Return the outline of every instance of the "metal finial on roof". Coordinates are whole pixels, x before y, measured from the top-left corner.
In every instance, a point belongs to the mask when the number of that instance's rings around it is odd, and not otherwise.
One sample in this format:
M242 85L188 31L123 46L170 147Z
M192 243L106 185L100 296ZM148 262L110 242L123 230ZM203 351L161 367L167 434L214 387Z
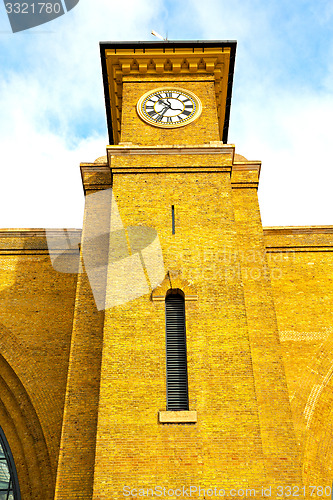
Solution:
M165 38L161 35L155 31L153 30L152 29L151 34L152 34L158 38L164 41L167 41L167 35Z

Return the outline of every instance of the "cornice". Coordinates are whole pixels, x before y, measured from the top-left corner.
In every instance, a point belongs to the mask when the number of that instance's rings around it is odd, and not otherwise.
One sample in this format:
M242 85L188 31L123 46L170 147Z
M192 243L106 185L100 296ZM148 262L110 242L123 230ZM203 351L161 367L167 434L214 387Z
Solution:
M233 189L257 189L258 185L261 167L261 161L238 161L243 157L235 154L235 146L231 144L224 144L220 141L211 141L205 144L189 145L180 144L174 145L140 145L129 142L124 142L117 145L107 145L107 155L99 157L94 163L81 163L81 172L85 194L111 188L113 174L164 173L214 172L227 172L231 177L231 184ZM179 156L178 160L168 161L167 156ZM135 157L148 157L145 159L135 159ZM131 157L134 161L125 161ZM158 158L162 161L155 161L154 157Z
M333 252L333 226L277 226L275 227L264 227L263 230L265 240L266 252L268 253L305 252Z
M139 155L183 155L222 154L231 154L233 159L235 147L234 145L226 145L221 142L193 146L191 145L168 145L146 146L139 146L126 144L124 145L111 145L107 146L107 153L109 158L112 156Z
M331 246L326 246L328 245L322 246L309 245L307 246L288 246L266 247L266 253L289 253L310 252L333 252L333 245Z
M0 231L0 239L5 238L19 238L46 237L46 230L49 236L53 236L52 235L56 236L61 233L65 230L62 228L44 229L46 228L2 228ZM81 229L66 228L66 233L77 234L81 233Z
M302 234L300 235L307 234L333 234L333 226L274 226L270 227L263 227L264 235L291 235ZM332 243L333 245L333 240Z
M63 241L64 230L70 241L80 239L81 235L81 229L63 229L59 228L51 229L33 228L13 229L9 228L7 229L0 229L0 255L49 255L52 253L56 254L60 253L73 254L77 254L77 248L70 248L67 246L59 245L59 241ZM51 250L49 247L48 241L53 238L57 244L53 245Z
M81 163L80 166L81 175L84 192L85 195L97 191L111 188L112 184L112 178L110 168L107 163L103 163L99 162L89 163Z
M261 161L235 161L233 164L232 169L231 184L233 189L258 189L260 173L261 169Z
M247 161L241 162L235 161L233 164L233 170L236 171L256 171L258 175L259 176L260 176L261 168L261 161Z
M162 172L167 173L214 172L226 172L231 173L232 164L232 160L234 156L234 145L223 145L223 142L218 141L208 144L191 146L189 145L178 145L138 146L129 144L114 146L107 146L108 159L112 174L117 173L158 173ZM173 156L171 155L180 157L178 161L164 162L158 161L155 165L155 161L125 162L116 162L117 158L125 158L129 156L155 156L161 159L166 156ZM194 157L192 162L181 161L187 157Z
M121 129L122 97L122 87L124 78L131 76L171 76L206 75L214 78L217 109L221 135L221 140L226 143L228 132L236 43L235 41L226 41L206 42L195 42L145 43L126 42L122 43L103 42L100 45L106 109L109 132L109 139L111 144L119 144Z

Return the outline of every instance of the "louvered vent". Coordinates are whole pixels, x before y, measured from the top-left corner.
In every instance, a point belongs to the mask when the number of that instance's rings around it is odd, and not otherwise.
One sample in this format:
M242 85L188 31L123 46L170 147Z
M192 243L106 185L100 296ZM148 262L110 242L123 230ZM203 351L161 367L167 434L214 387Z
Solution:
M178 294L176 295L168 295L166 298L166 347L167 369L167 410L188 410L188 393L187 370L186 341L185 318L185 305L183 297Z

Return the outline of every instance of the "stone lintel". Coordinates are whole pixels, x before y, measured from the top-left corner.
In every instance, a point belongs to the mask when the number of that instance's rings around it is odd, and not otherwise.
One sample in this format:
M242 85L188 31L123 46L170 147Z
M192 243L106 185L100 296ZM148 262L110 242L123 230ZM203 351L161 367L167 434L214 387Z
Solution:
M197 413L196 409L191 411L159 411L159 422L162 423L196 423L197 421Z

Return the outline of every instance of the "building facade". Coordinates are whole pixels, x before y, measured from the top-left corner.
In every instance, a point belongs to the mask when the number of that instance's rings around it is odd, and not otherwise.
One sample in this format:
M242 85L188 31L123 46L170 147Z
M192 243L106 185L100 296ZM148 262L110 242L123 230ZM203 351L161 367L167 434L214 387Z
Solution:
M241 157L227 141L236 42L101 43L101 55L110 143L106 156L80 166L86 201L82 230L2 230L0 234L1 318L1 370L0 443L3 451L2 498L32 500L113 500L143 496L207 498L217 496L240 499L249 496L280 498L288 495L304 497L331 496L333 458L331 453L332 369L333 227L262 227L257 192L261 163Z

